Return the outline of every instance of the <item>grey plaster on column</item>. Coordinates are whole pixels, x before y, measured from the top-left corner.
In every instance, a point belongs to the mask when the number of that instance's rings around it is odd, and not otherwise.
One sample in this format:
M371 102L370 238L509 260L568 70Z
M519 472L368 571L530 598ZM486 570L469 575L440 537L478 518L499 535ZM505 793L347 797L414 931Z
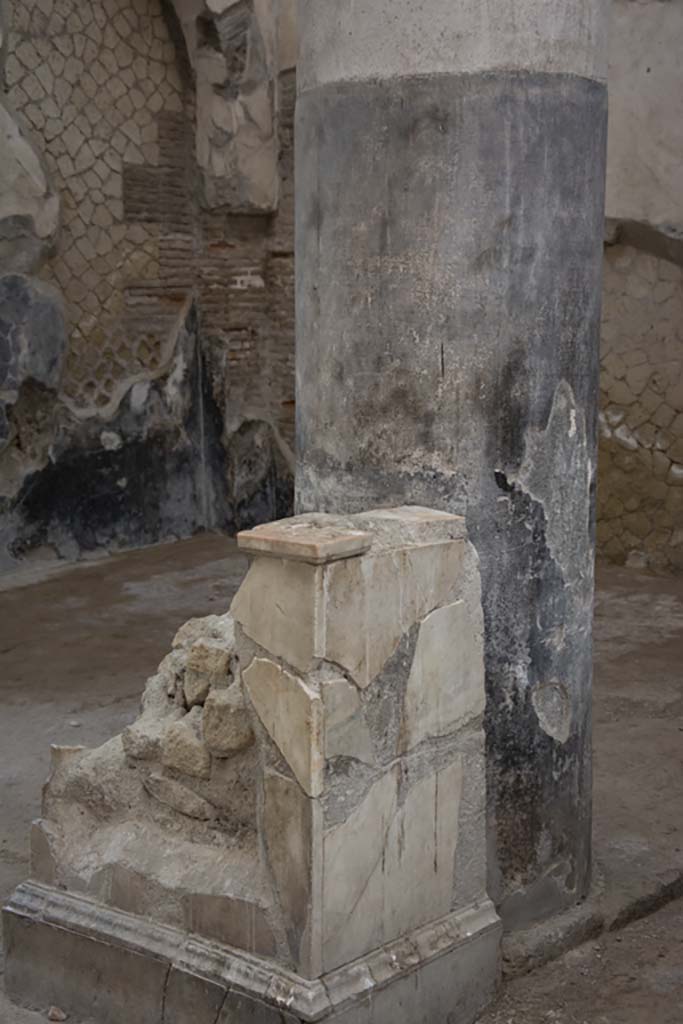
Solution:
M356 4L342 0L303 0L297 117L297 508L358 511L367 505L415 500L465 515L481 564L486 629L489 889L509 927L519 927L580 900L590 883L590 709L596 411L605 159L604 0L497 4L494 18L489 4L399 1Z

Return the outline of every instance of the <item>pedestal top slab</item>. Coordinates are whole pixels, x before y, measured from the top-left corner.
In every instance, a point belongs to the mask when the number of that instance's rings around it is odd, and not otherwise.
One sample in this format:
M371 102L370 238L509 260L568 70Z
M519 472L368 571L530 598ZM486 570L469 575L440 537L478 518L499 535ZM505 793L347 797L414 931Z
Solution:
M319 565L363 555L372 547L374 553L391 548L466 538L466 525L463 517L437 510L416 506L375 509L354 515L337 515L326 513L308 513L261 525L237 534L238 547L247 554L267 556Z
M237 542L240 549L248 553L288 559L318 565L363 554L370 548L373 538L371 533L341 525L325 525L301 518L285 520L260 526L237 534Z

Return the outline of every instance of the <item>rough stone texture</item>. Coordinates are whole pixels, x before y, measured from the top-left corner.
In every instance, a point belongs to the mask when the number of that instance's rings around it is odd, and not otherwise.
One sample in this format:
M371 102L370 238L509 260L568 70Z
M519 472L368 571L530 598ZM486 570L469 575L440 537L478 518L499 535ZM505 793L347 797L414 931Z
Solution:
M304 20L297 121L297 508L353 512L374 504L411 500L464 515L481 564L486 650L490 892L510 928L573 904L587 893L590 875L590 658L599 329L607 98L601 49L605 3L586 4L515 4L515 26L532 16L539 32L506 35L505 62L473 64L469 48L437 43L483 17L481 4L434 4L435 19L411 65L406 57L404 26L391 4L364 5L361 50L374 74L359 73L347 35L337 30L352 4L309 3L312 22ZM533 692L549 683L558 684L569 707L569 734L547 724L534 709ZM544 41L580 23L583 29L556 60ZM511 26L504 13L481 33L486 44ZM427 7L402 3L421 26Z
M619 244L606 247L600 384L601 394L597 540L599 553L612 561L662 570L683 568L683 294L683 269L678 265L632 247Z
M55 251L39 272L60 287L65 299L69 343L58 396L28 391L9 418L0 410L0 429L10 443L0 466L0 507L7 522L0 559L10 564L35 551L72 558L95 547L147 543L209 527L234 529L286 513L291 505L293 449L293 331L292 154L293 68L278 60L279 31L291 37L292 28L258 2L249 18L248 44L243 54L242 14L196 5L194 19L208 30L201 50L210 63L215 27L236 18L236 33L228 32L221 80L212 83L214 106L237 108L241 125L231 146L232 131L216 125L213 141L220 149L239 149L242 187L259 181L261 157L249 148L257 135L265 140L271 196L265 207L228 201L235 168L224 163L211 174L214 200L198 194L195 136L201 75L196 89L184 36L170 2L118 0L86 7L73 0L2 0L7 22L5 80L17 127L0 160L0 177L7 183L0 212L0 267L7 247L22 260L11 269L24 271ZM101 496L101 507L88 509L88 529L78 513L75 492ZM187 347L180 336L192 298L199 316ZM52 219L57 195L62 203L61 229L55 250ZM135 480L145 476L149 491L143 508ZM17 177L17 154L33 153ZM212 106L202 93L201 116ZM26 502L27 491L41 501Z
M209 693L205 703L202 719L203 737L212 755L216 757L229 757L250 745L255 740L240 684L236 683L226 689L214 689Z
M211 769L211 757L201 735L202 708L194 707L181 721L172 723L166 727L161 744L161 759L164 766L182 774L203 778L209 778Z
M485 774L482 750L483 651L478 568L460 518L417 508L398 508L351 517L309 516L270 527L290 538L300 524L301 550L285 560L259 552L254 563L278 568L283 595L288 592L287 577L309 569L321 585L298 608L298 620L336 621L339 602L333 579L340 565L356 561L373 584L373 600L400 613L383 616L372 602L364 602L365 619L353 620L345 637L354 648L359 628L366 641L390 652L363 687L316 649L309 672L298 671L248 635L243 622L273 592L271 576L248 573L249 600L233 600L234 626L228 615L190 621L176 633L172 650L146 685L139 721L100 748L55 747L40 820L31 830L33 881L17 891L8 910L9 957L21 958L21 965L7 967L8 990L20 1001L48 991L72 1013L91 1003L112 1023L120 1012L117 994L105 995L120 983L98 959L100 946L115 946L110 963L115 973L130 953L165 963L177 1014L195 992L200 1015L210 1008L224 1018L305 1021L365 1020L386 1023L414 984L423 986L434 1024L446 1024L453 1006L461 1011L463 1024L490 998L498 978L500 923L485 890ZM404 698L410 672L433 673L434 647L452 671L433 674L419 711L429 725L420 733L399 728L416 717ZM73 967L57 983L45 950L54 927L73 933ZM463 692L465 711L443 716L437 736L429 724L444 706L440 688ZM300 554L320 560L309 535L320 529L333 536L328 561L309 566ZM453 605L469 615L470 629L433 630L442 608L451 624ZM210 678L208 692L188 707L187 680L190 670ZM95 999L86 969L95 963L104 995ZM438 549L442 565L459 569L446 587L434 556ZM437 959L451 979L448 996L444 979L430 986ZM162 1010L143 1004L148 1024L164 1020ZM31 985L33 971L52 971L53 981ZM360 551L345 542L365 534ZM319 635L319 624L302 628L303 635ZM477 963L477 985L466 972ZM343 647L343 629L337 626L336 644ZM379 1010L366 997L377 993Z

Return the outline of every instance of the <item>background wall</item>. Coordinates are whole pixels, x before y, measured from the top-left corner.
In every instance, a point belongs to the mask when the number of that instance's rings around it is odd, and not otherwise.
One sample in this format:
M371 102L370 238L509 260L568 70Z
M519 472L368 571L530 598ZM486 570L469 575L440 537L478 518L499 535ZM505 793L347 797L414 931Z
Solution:
M5 6L5 151L20 144L45 175L41 210L25 217L26 174L14 174L0 210L0 282L24 295L21 314L15 299L5 297L5 320L23 318L30 336L37 277L53 286L54 322L65 319L53 346L54 365L49 381L31 361L28 341L14 357L14 380L0 378L0 408L5 426L0 438L0 562L52 554L71 557L100 546L130 546L209 527L232 529L285 513L290 504L293 439L293 323L292 128L295 71L287 49L289 7L269 2L163 3L159 0L0 0ZM49 195L61 208L44 245L35 240Z
M598 552L612 560L661 569L683 568L683 178L683 118L680 111L683 92L683 3L675 0L612 0L609 83L610 97L607 191L607 223L604 276L601 370L601 427L598 496Z
M76 557L96 548L136 545L208 528L232 529L287 513L291 503L294 436L293 137L296 44L293 0L0 0L4 90L0 103L0 568L31 557ZM683 119L679 114L683 85L683 4L678 0L613 0L610 51L610 114L601 379L601 429L598 505L598 551L606 558L665 569L683 567Z

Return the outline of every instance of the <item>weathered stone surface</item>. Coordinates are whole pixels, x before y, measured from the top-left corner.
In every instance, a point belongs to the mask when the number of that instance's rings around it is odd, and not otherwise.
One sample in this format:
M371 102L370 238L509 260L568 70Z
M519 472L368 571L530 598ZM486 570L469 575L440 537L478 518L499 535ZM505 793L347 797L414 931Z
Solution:
M232 678L230 671L232 652L231 648L226 647L224 641L206 638L194 641L187 654L183 688L186 704L190 707L196 704L204 704L211 687L227 686Z
M0 103L0 211L0 273L14 272L31 273L36 270L54 247L59 223L59 197L51 187L44 166L28 138L19 128L12 114Z
M113 1022L119 1020L132 1024L148 1024L161 1021L164 988L169 965L161 960L62 928L57 931L47 923L24 918L5 919L4 938L8 959L5 975L5 985L9 998L46 1009L57 1001L72 1016ZM104 977L109 981L106 985L101 984Z
M165 658L157 675L148 680L142 699L142 714L133 724L125 728L122 734L122 744L127 756L134 759L145 760L157 760L161 754L161 742L167 725L182 718L183 712L175 704L169 694L169 671L163 669Z
M254 740L253 732L244 700L244 696L239 683L234 683L226 689L214 689L209 693L204 708L202 719L202 731L205 743L214 757L229 757L249 746Z
M183 688L184 699L188 708L198 705L203 705L209 693L211 686L211 678L203 673L188 669L185 673Z
M307 798L296 783L272 771L266 771L263 784L264 790L263 831L268 860L284 915L285 928L292 956L299 972L308 977L316 977L320 971L320 935L322 883L322 813L318 802Z
M317 565L362 554L369 549L372 541L372 534L363 531L325 525L316 521L307 522L299 520L289 522L285 520L276 524L266 524L238 534L237 539L238 545L245 553L265 555L305 562Z
M281 657L301 671L308 671L313 667L317 647L318 609L322 596L322 569L311 565L272 558L259 558L253 562L241 587L231 604L231 613L248 636L274 655Z
M324 759L323 742L324 717L321 696L301 679L294 676L272 661L256 657L242 674L246 690L260 719L288 763L305 792L310 796L317 796L322 792Z
M225 986L215 984L198 975L171 966L165 991L163 1024L186 1024L190 1020L195 1024L217 1024L218 1016L226 998L227 990Z
M364 560L352 559L328 566L325 571L326 591L324 657L344 667L359 686L365 687L381 669L405 632L431 610L454 599L462 582L463 542L446 542L411 546L369 557Z
M481 611L462 600L431 612L420 625L413 662L406 689L402 735L405 750L409 750L429 737L446 735L484 711L485 701L483 650Z
M164 733L161 746L162 762L165 766L180 773L206 779L210 778L211 760L209 752L202 739L201 728L202 708L195 707L179 721L168 725Z
M179 782L155 773L150 775L144 779L144 786L147 792L158 801L169 806L180 813L199 820L209 820L215 816L215 808L207 801Z
M329 759L340 756L354 758L370 765L374 761L372 742L369 730L364 718L358 688L343 678L328 680L320 684L325 714L325 758Z
M264 956L273 956L276 952L275 939L264 908L254 902L233 897L201 893L189 895L187 902L187 926L189 930L213 939L224 944Z
M56 837L54 830L46 820L39 819L32 822L30 837L30 877L47 885L54 885L56 881L56 868L52 845Z
M34 843L42 874L53 886L73 925L103 939L146 949L157 959L173 947L165 994L171 1020L197 999L196 1016L230 1020L232 1010L285 1018L331 1020L355 1005L365 1014L365 993L386 988L463 939L457 925L443 923L456 907L464 914L486 902L483 880L485 866L483 738L480 719L469 721L473 708L440 700L453 678L469 694L467 654L481 668L481 622L476 613L476 563L463 536L420 545L429 515L381 514L371 550L321 567L257 554L256 561L278 566L278 582L286 594L288 572L297 580L302 567L322 574L322 585L303 622L324 649L328 571L354 561L373 573L380 558L384 605L391 606L390 628L458 591L464 596L428 613L406 630L367 688L361 689L336 666L313 652L313 671L301 674L259 649L240 627L234 650L196 624L186 629L145 688L141 719L164 723L159 767L131 761L120 737L98 750L57 751L45 798L46 829L37 830ZM211 677L226 671L231 657L237 677L229 686L210 687L204 706L179 707L180 683L192 660ZM403 713L411 669L421 677L414 685L428 703ZM25 906L48 905L55 922L53 896L39 885ZM458 569L453 581L438 568L435 550ZM441 548L457 551L452 564ZM246 1002L229 1002L236 990ZM412 585L401 577L412 571Z
M227 996L225 1004L216 1024L300 1024L300 1020L281 1008L269 1005L257 998L251 998L243 993L236 991L230 991Z
M227 650L234 646L234 624L232 616L229 612L223 615L211 615L200 618L194 618L187 621L177 630L172 643L173 648L189 648L196 642L203 639L209 639L221 642Z
M204 639L199 639L192 644L187 657L187 668L211 677L227 679L230 663L231 651L220 640Z
M399 805L398 776L394 768L372 786L364 800L345 822L328 831L324 838L324 877L323 968L330 970L439 916L449 907L452 894L463 765L459 761L416 782Z

